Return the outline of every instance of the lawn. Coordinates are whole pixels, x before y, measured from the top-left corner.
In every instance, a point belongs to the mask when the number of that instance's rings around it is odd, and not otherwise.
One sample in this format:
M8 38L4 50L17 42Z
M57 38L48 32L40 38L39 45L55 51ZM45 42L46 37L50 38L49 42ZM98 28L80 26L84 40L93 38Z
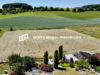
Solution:
M76 69L69 68L65 71L58 71L53 74L56 75L95 75L93 74L82 74L76 71L74 70Z
M89 19L100 18L100 12L98 11L91 11L79 13L68 12L64 11L39 11L35 12L28 12L16 14L11 14L13 15L9 14L5 15L0 14L0 19L10 18L14 17L25 16L37 16L44 17L48 17L61 18L62 17L67 18L78 19L85 20Z
M78 25L80 26L72 26L66 27L72 30L74 30L81 33L86 34L93 37L100 39L100 25L93 25L87 26L89 25L82 26Z
M0 64L0 74L4 74L5 69L6 70L10 71L10 68L8 64Z

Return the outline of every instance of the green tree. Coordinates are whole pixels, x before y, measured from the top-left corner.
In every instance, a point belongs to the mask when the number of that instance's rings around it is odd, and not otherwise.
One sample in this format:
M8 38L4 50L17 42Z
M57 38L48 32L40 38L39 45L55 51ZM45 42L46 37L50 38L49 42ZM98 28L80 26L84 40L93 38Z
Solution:
M84 9L82 8L78 8L78 10L76 11L80 12L84 12Z
M58 51L56 50L54 54L54 68L56 68L57 70L59 61L58 58Z
M91 65L96 66L100 65L100 61L99 60L95 55L92 55L88 57L88 61L90 65L91 63Z
M73 7L72 12L77 12L77 10L78 9L74 8Z
M60 8L60 11L64 11L64 9L62 8Z
M10 66L14 65L13 64L18 62L19 63L23 62L22 61L22 57L21 59L20 55L16 54L12 54L12 55L8 57L9 63Z
M0 13L2 13L2 9L0 9Z
M63 57L63 48L62 44L59 48L59 59L60 61Z
M12 72L13 71L18 75L26 75L24 73L24 69L21 63L14 63L11 68Z
M70 8L66 8L66 11L69 12L70 10Z
M34 58L27 56L26 56L22 58L22 64L24 67L25 71L27 71L31 70L31 68L35 66L35 62Z
M99 7L95 9L98 11L100 11L100 7Z
M13 27L10 27L10 31L13 31Z
M47 50L44 54L44 64L48 64L48 52Z

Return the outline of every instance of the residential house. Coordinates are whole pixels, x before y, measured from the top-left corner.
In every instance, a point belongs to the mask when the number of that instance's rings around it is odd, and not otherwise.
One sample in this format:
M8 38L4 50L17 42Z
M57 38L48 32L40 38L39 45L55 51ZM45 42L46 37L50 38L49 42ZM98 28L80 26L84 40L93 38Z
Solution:
M91 53L87 51L79 51L75 53L74 56L75 56L79 59L88 59L89 56L93 54L94 53Z
M73 54L67 54L65 55L64 56L64 61L66 62L70 62L70 60L72 57L74 62L75 62L79 60L80 59L76 58Z

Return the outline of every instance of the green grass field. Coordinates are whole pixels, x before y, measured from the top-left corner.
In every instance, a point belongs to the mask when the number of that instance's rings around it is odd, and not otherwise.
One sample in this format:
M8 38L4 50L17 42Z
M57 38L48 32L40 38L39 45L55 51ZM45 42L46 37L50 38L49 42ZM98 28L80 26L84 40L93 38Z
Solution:
M77 25L79 26L72 26L66 27L72 30L74 30L81 33L86 34L93 37L100 39L100 25L92 25L88 26L88 25L83 26Z
M8 64L0 64L0 75L5 73L3 72L6 70L10 71L10 68Z
M61 18L62 17L67 18L78 19L85 20L89 19L100 18L100 12L98 11L91 11L79 13L68 12L64 11L40 11L36 12L30 12L15 14L11 14L13 15L9 14L5 15L0 14L0 19L10 18L14 17L25 16L35 16L46 17L50 17L59 18L57 17Z
M41 11L37 11L39 12L28 12L17 14L12 14L14 15L9 14L5 15L0 14L0 28L7 28L11 27L18 28L48 28L53 27L51 28L56 27L63 27L71 25L87 25L96 24L100 24L100 12L98 11L91 11L87 12L77 13L62 11L43 11L45 12Z

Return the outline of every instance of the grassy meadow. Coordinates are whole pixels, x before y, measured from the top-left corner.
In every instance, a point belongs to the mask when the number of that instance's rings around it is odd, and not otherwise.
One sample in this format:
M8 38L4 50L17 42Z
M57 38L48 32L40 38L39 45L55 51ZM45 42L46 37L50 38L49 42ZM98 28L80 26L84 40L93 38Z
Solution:
M73 26L65 27L70 29L73 30L74 30L80 33L86 34L93 37L100 39L100 25L86 25L82 26L78 25L79 26Z
M62 17L67 18L78 19L85 20L89 19L100 18L100 12L98 11L92 11L77 13L70 12L62 11L39 11L35 12L28 12L16 14L10 14L4 15L0 14L0 19L10 18L14 17L25 16L37 16L44 17L48 17L61 18Z

